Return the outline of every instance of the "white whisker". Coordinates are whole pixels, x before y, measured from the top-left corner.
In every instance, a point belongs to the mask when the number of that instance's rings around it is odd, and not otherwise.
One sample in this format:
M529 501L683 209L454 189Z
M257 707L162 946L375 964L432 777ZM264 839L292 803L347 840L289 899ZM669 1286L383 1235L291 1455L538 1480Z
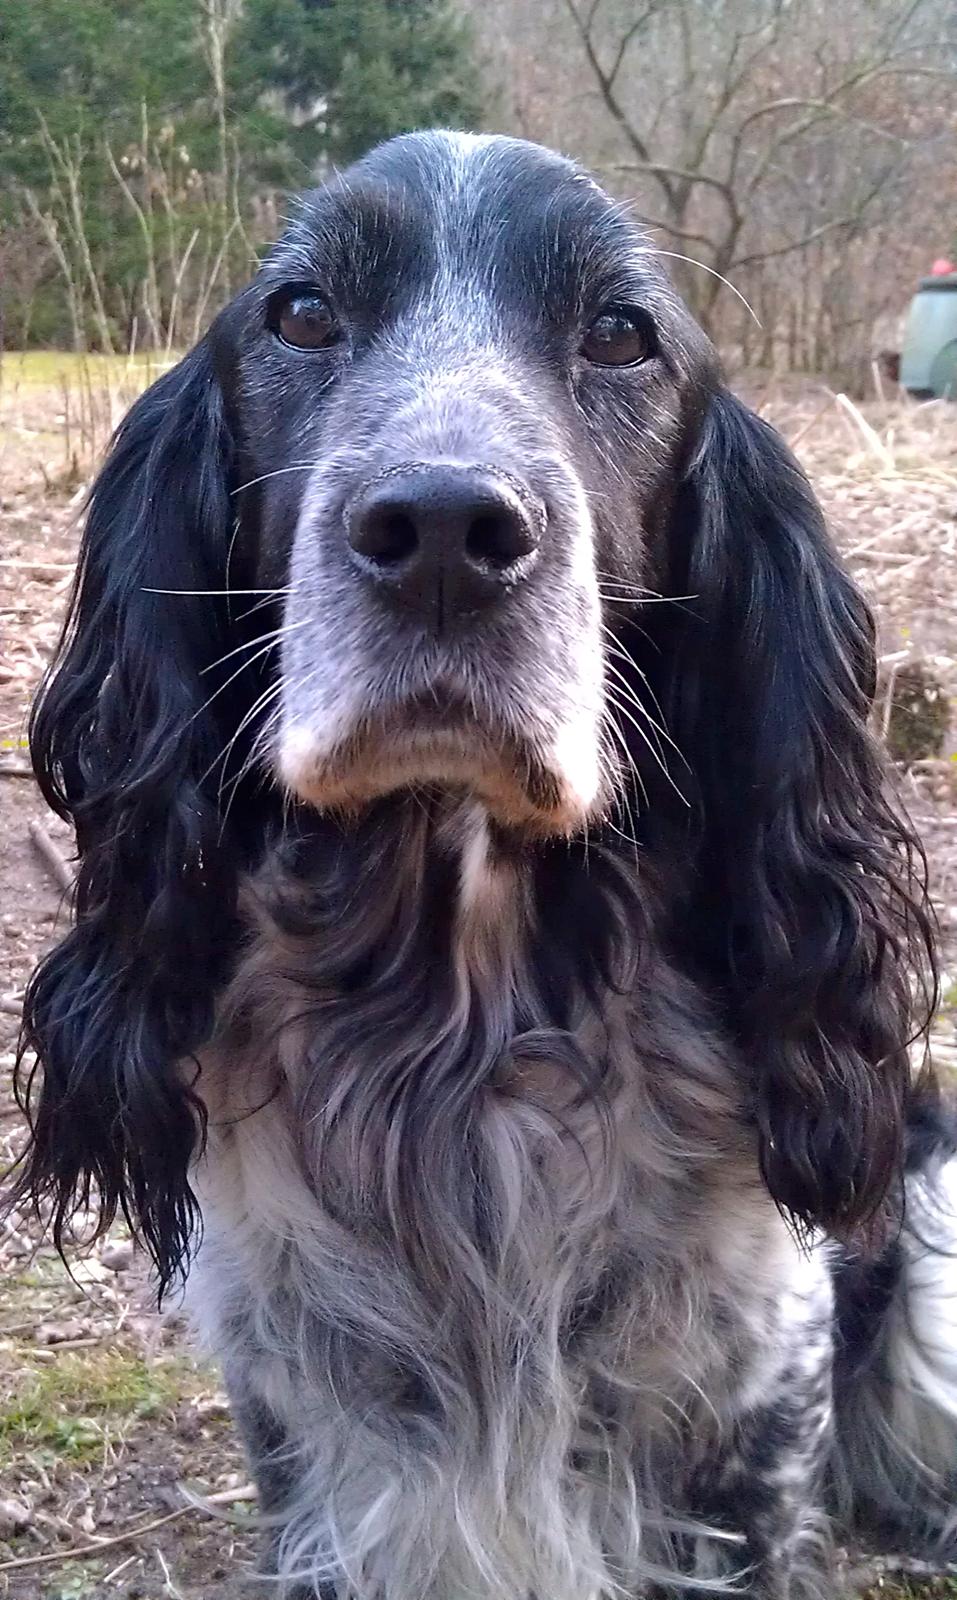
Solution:
M651 246L651 253L663 257L676 259L699 268L718 280L730 290L747 310L759 328L764 327L750 303L739 289L728 279L715 269L696 259L680 253L661 249L656 246Z
M315 461L292 464L260 475L239 485L230 491L232 496L259 484L282 475L303 471L313 471L317 464Z
M268 641L274 643L289 635L298 629L307 625L308 618L292 623L285 623L274 629L251 640L243 642L217 659L201 669L201 676L205 675L228 660L243 652Z
M609 657L616 657L626 664L637 676L650 696L660 721L656 721L645 705L641 702L633 685L625 679L632 701L660 737L664 739L687 768L688 764L682 752L666 728L664 712L648 681L647 677L621 642L605 627L605 647ZM612 661L606 659L606 666L612 667ZM616 667L616 676L621 678L621 674Z
M196 721L209 707L249 666L269 653L275 646L275 640L266 645L254 655L245 661L220 685L215 690L190 718L191 723Z
M616 701L611 685L606 685L606 693L611 705L617 713L631 723L638 735L654 757L664 777L677 796L686 806L690 806L690 802L677 785L651 739L632 712L625 706Z
M625 591L616 594L608 591L604 585L599 584L599 593L602 598L619 602L626 601L636 606L645 606L657 604L679 604L683 602L696 600L698 596L693 594L670 596L644 594L633 595Z
M277 597L290 594L293 590L289 587L269 589L169 589L142 586L141 592L159 595L191 597L221 597L266 596Z

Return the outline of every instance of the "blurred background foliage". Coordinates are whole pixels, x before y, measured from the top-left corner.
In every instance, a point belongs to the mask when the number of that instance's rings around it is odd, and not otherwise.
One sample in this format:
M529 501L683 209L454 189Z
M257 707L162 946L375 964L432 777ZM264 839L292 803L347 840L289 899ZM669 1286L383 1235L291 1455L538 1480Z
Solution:
M0 12L0 265L7 347L51 344L108 351L187 344L254 267L257 252L276 231L287 193L317 183L333 163L347 163L370 144L414 125L475 123L482 113L466 18L432 0L6 0Z
M0 281L4 345L118 352L182 348L254 268L257 255L281 224L288 197L392 133L427 124L492 128L548 142L581 158L647 222L699 317L736 364L825 373L849 387L859 387L879 350L896 346L897 319L916 276L957 243L957 20L949 0L737 0L4 0L0 12Z

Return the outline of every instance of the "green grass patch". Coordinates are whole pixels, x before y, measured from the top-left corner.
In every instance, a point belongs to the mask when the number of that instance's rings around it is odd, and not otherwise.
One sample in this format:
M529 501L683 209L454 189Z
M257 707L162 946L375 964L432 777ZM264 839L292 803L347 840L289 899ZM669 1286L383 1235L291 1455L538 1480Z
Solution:
M0 383L11 388L40 388L89 385L96 389L112 383L119 384L130 378L145 385L159 375L178 359L178 353L167 359L161 352L143 351L132 356L53 350L32 350L23 352L4 352L0 361Z
M913 1580L886 1580L866 1591L860 1600L957 1600L957 1579L950 1577L939 1577L920 1582Z
M132 1424L159 1416L202 1387L200 1378L183 1360L163 1359L147 1363L137 1354L124 1348L96 1348L62 1353L48 1366L35 1365L14 1375L12 1393L4 1383L0 1392L0 1478L5 1461L11 1464L27 1453L48 1454L78 1462L100 1457L105 1436L128 1430Z

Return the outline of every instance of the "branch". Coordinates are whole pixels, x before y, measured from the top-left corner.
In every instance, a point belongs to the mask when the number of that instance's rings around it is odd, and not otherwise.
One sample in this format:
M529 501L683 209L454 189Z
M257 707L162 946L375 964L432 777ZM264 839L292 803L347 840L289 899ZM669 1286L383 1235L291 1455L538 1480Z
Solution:
M596 51L592 31L598 8L597 0L590 9L587 19L583 18L574 0L564 0L579 35L589 64L597 82L604 103L628 143L642 162L650 162L650 151L627 115L614 90L614 81L602 66ZM674 193L665 170L655 174L670 206L674 206ZM642 23L647 22L659 7L654 2L642 17Z
M791 253L805 249L822 237L831 232L841 229L855 226L860 220L860 214L831 220L819 225L800 239L792 241L787 244L764 251L754 252L735 260L732 265L732 270L738 271L744 268L776 259Z
M59 887L67 893L71 893L75 887L75 875L72 868L60 853L54 841L40 823L32 819L28 824L28 832L33 845Z
M639 209L636 214L639 221L647 228L666 232L672 237L685 241L705 245L711 252L717 252L718 244L710 237L690 229L686 229L664 219L652 217L645 212Z
M781 12L778 5L772 26L768 29L763 25L749 31L741 29L735 33L730 51L726 60L724 85L713 106L711 113L702 128L687 165L696 171L700 168L711 140L721 120L759 59L776 37ZM766 39L746 56L735 73L735 68L742 41L766 33Z
M205 284L201 289L194 313L194 342L198 339L209 300L223 264L224 257L230 241L238 226L237 219L233 219L221 240L212 265L208 272Z
M192 233L175 271L166 336L165 351L167 359L171 355L179 309L180 294L184 276L191 255L199 236L200 230L196 227Z
M708 173L662 163L645 160L636 163L612 163L606 170L634 173L643 172L659 177L663 174L690 185L701 185L709 187L718 193L724 202L731 216L737 221L739 215L737 205L729 185L725 182Z
M846 78L825 96L816 98L797 96L781 97L755 109L743 119L732 138L729 168L729 183L734 181L745 135L756 122L785 110L800 108L810 114L794 122L773 140L748 184L747 193L752 195L780 147L811 128L816 121L828 116L839 117L845 115L838 101L853 90L888 77L918 75L953 77L946 70L916 66L890 65L886 60L860 69Z
M85 152L78 135L75 142L75 155L68 155L69 143L65 140L62 150L57 144L41 111L37 109L36 114L41 130L41 142L51 161L51 172L56 166L65 180L69 206L64 205L65 219L87 280L101 343L106 353L112 355L114 351L100 284L93 262L86 227L80 181Z
M611 71L608 75L609 86L613 86L623 63L628 47L634 38L652 18L657 7L653 4L647 11L634 22L625 32L620 41Z
M110 143L104 140L104 148L110 169L137 221L143 239L147 273L147 292L144 298L147 315L152 326L152 334L156 348L162 345L159 323L161 312L155 269L155 253L150 221L116 162ZM143 144L143 160L146 167L148 159L147 145Z
M204 1512L207 1506L227 1505L256 1498L249 1485L239 1489L218 1491L201 1500L191 1497L189 1503L149 1522L135 1526L115 1535L86 1544L0 1562L0 1573L50 1564L60 1564L86 1556L94 1556L105 1550L134 1541L173 1521L196 1511Z
M35 195L29 187L23 187L22 194L28 210L36 222L63 275L71 320L75 349L80 350L85 347L77 287L72 265L64 249L58 233L55 217L42 211Z
M868 190L861 198L854 212L844 217L832 219L818 225L803 237L787 244L767 251L755 252L734 261L731 268L735 271L807 248L828 233L858 227L862 221L868 208L896 173L893 166L879 173Z

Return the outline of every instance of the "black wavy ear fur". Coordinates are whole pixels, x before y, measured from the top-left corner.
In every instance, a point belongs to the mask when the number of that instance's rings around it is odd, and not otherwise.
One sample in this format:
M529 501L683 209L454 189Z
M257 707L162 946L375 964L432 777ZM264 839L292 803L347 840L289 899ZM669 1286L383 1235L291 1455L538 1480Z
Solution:
M672 613L668 640L659 640L658 688L671 732L696 784L697 831L680 943L693 942L695 967L717 994L749 1067L765 1179L774 1197L796 1220L844 1233L874 1220L899 1171L911 1078L907 1044L926 1022L937 988L921 846L889 797L883 758L867 726L875 684L874 627L867 605L839 563L810 486L778 434L725 390L713 397L679 500L670 539L670 593L693 597Z
M206 341L137 401L121 426L91 495L72 606L57 660L34 708L30 749L39 784L52 807L75 824L80 855L75 927L41 964L28 987L17 1086L34 1135L20 1174L17 1195L51 1205L56 1243L77 1205L97 1207L102 1228L121 1210L151 1250L164 1286L187 1256L197 1216L187 1177L189 1160L202 1134L202 1112L182 1068L210 1026L213 995L231 947L236 862L218 805L218 758L241 719L234 688L214 697L217 680L208 670L229 647L225 574L233 516L229 495L231 443Z

